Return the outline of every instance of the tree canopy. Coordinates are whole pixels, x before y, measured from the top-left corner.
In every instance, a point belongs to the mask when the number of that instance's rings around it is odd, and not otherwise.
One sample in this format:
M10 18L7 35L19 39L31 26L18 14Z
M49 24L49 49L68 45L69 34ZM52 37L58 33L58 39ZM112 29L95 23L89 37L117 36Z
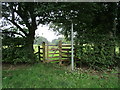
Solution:
M45 18L48 17L46 12L49 12L49 7L50 7L49 3L36 3L38 2L33 3L17 2L4 2L6 3L2 3L2 20L3 18L2 24L3 30L3 34L7 33L8 34L12 34L16 35L15 34L19 35L23 37L25 42L26 51L28 51L28 56L32 56L30 57L28 58L33 59L32 57L33 57L33 45L35 37L35 30L36 30L38 25L41 24L45 24L50 22ZM4 26L11 26L7 29L4 29ZM14 29L11 29L12 28Z
M71 35L70 33L71 23L75 24L74 25L74 31L76 35L76 36L80 36L80 34L86 33L86 35L90 33L94 34L94 35L98 33L99 34L112 34L118 37L119 35L119 29L115 29L118 27L119 27L119 10L119 4L117 3L69 3L64 6L66 8L62 8L61 13L59 9L58 11L61 14L53 15L57 17L55 21L52 22L51 27L52 28L55 30L57 30L61 33L63 33L67 37Z
M34 44L41 45L42 45L43 41L44 42L49 44L49 40L48 42L47 38L40 36L36 37L35 36Z
M41 24L50 24L50 26L53 30L63 34L66 38L66 39L70 40L71 34L71 23L75 24L74 25L74 34L75 34L74 38L76 46L74 47L78 48L77 53L79 58L83 59L83 61L90 62L90 64L96 63L98 62L102 62L102 64L107 63L110 65L115 62L116 62L115 58L115 46L119 45L120 33L120 2L103 2L99 3L93 2L89 3L85 2L86 3L78 2L71 2L73 3L67 2L61 2L63 3L57 2L52 3L46 2L36 2L32 3L18 2L10 3L6 2L8 3L2 3L3 8L2 11L2 16L4 21L6 22L2 22L4 28L5 24L6 26L11 25L8 29L3 28L3 34L7 34L9 36L15 37L14 34L18 34L19 36L23 37L25 42L24 46L28 52L28 56L32 61L33 53L33 47L35 36L35 29L36 31L38 25ZM82 45L85 44L90 44L83 47L89 49L87 53L83 53L83 49L80 48L84 46ZM94 52L91 51L88 46L92 45L94 46ZM92 56L95 56L91 58L88 58Z

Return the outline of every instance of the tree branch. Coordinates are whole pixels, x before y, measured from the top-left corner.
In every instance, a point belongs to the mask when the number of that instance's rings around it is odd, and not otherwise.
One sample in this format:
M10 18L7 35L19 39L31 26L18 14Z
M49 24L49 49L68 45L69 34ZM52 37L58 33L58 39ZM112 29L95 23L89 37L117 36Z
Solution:
M26 12L21 9L23 7L19 4L18 10L15 10L14 8L14 12L16 12L22 19L28 28L29 30L30 28L30 23L28 23L28 18L27 17L26 18L24 14L26 13L22 14L22 12ZM27 16L29 15L25 15Z
M26 37L28 35L18 24L11 20L6 18L8 20L16 26L19 30L25 34Z
M5 31L1 33L11 33L19 35L23 37L24 39L25 37L25 36L19 33L12 31Z

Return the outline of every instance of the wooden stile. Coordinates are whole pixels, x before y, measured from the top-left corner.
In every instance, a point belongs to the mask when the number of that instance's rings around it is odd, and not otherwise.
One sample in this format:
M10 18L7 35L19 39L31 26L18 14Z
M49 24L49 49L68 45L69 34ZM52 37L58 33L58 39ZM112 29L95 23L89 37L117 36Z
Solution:
M70 59L63 59L60 61L70 61Z
M57 47L53 47L53 49L49 46L56 46L58 45L48 45L47 43L47 46L45 42L42 43L42 47L38 46L38 52L35 54L39 54L38 58L39 56L39 60L43 60L43 62L51 62L58 61L60 66L61 64L62 66L63 61L70 61L71 55L71 48L67 48L72 46L68 44L63 44L62 46L62 42L60 39L58 46L58 49ZM53 55L51 57L48 55ZM42 48L42 52L40 52L41 50ZM43 56L41 56L42 53ZM51 51L53 52L48 52ZM60 56L57 56L58 55Z
M71 51L71 49L61 49L64 51Z
M71 55L71 53L66 52L62 52L62 55Z
M45 62L45 42L42 43L43 51L43 62Z
M56 61L60 61L58 60L46 60L47 63Z
M55 51L59 50L57 48L55 49L48 49L48 50L52 51L56 50Z
M58 53L48 53L51 54L60 54Z
M60 39L59 44L59 65L63 64L62 63L61 59L62 61L62 41Z
M50 58L59 58L59 56L55 56L53 57L47 57Z
M46 45L49 46L59 46L57 45Z
M40 46L38 46L38 57L40 61Z
M72 58L67 56L66 56L62 56L62 58Z
M63 44L62 47L71 47L71 44ZM76 44L72 45L75 46L75 45Z
M71 45L62 45L62 47L71 47Z
M45 61L49 63L50 62L58 61L60 60L47 60ZM63 59L61 61L71 61L68 59ZM62 64L61 63L61 65L62 65Z

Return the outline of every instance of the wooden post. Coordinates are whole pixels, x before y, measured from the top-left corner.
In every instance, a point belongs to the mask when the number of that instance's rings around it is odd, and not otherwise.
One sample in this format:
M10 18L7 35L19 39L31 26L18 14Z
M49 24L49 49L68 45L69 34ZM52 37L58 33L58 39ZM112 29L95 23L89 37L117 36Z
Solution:
M62 63L61 59L62 61L62 41L60 39L59 44L59 65L63 64Z
M67 57L68 60L70 56L69 53L71 52L67 51L68 54L67 55L68 59Z
M45 42L42 43L43 51L43 62L45 62Z
M40 61L40 46L38 46L38 57Z

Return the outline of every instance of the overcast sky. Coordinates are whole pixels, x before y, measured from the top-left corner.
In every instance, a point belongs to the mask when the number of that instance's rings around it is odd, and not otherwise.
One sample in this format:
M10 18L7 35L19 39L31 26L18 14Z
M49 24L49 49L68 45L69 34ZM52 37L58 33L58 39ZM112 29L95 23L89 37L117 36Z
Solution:
M42 36L46 38L47 38L47 40L51 42L53 39L57 39L58 37L62 37L62 35L57 36L57 33L51 30L49 30L49 26L45 25L44 26L40 25L39 24L38 28L35 33L36 36Z

